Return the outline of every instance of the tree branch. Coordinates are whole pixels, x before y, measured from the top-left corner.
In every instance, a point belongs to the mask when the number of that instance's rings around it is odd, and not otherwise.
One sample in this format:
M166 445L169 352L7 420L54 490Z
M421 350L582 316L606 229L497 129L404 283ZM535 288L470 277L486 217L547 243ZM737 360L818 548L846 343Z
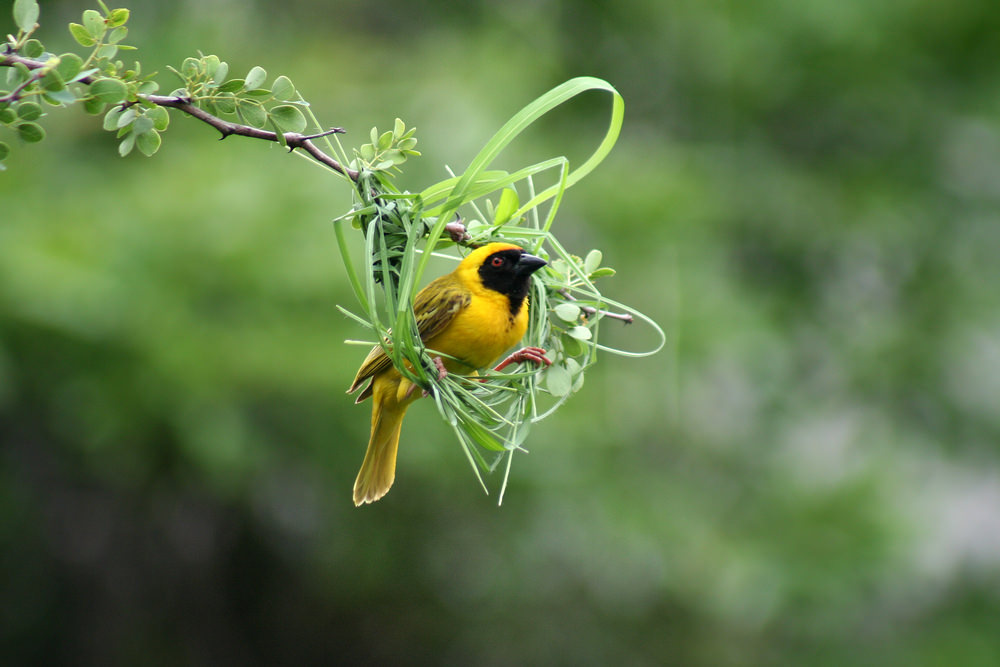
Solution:
M194 104L193 100L179 96L139 95L139 99L159 106L176 109L205 123L219 130L223 139L231 135L244 136L288 145L290 151L300 147L315 160L354 181L358 180L359 172L344 165L323 151L313 143L313 139L331 134L346 132L341 128L334 128L318 134L309 135L293 132L286 132L279 136L276 132L261 129L224 120L207 112ZM4 53L0 58L0 67L10 67L19 62L30 70L37 70L46 66L46 62L28 58L12 53ZM96 80L93 76L85 76L76 81L88 86ZM125 102L124 105L136 104L138 100L134 102Z

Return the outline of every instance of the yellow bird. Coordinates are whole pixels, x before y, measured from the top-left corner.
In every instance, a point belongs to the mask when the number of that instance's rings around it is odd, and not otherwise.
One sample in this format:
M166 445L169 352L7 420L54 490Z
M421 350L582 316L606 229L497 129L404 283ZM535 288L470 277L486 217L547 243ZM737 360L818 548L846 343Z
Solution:
M416 295L413 306L419 335L427 349L446 354L449 358L434 357L441 377L450 372L466 375L491 364L525 335L528 322L528 293L531 274L547 263L510 243L491 243L473 251L450 273L432 281ZM407 407L423 393L414 391L417 387L399 373L380 346L375 346L362 364L348 392L352 393L370 380L355 402L373 397L370 441L353 489L354 505L373 502L385 495L394 481L396 458L402 421ZM507 357L495 370L517 362L551 363L541 348L527 347Z

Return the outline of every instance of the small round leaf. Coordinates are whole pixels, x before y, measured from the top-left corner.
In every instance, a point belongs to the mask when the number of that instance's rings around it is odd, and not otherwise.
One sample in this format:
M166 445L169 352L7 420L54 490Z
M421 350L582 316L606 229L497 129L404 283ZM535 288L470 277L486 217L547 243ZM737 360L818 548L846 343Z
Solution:
M241 101L238 107L238 111L248 124L259 128L264 126L267 121L267 114L261 105L254 103L249 103Z
M161 136L154 130L141 133L136 137L135 144L139 151L148 157L157 152L161 144Z
M279 100L292 100L295 96L295 89L292 83L288 77L281 75L274 82L271 89L275 98Z
M585 273L590 274L599 268L603 258L602 251L594 249L589 252L585 258L583 267Z
M580 341L567 335L563 335L560 340L562 344L563 350L566 356L571 357L576 357L582 355L585 351L584 344Z
M558 364L554 364L549 367L545 373L545 381L546 387L550 393L554 396L560 397L569 394L572 388L572 377L569 372L564 366Z
M263 84L267 77L266 70L259 66L255 66L249 72L245 80L245 87L249 90L253 90L259 88Z
M83 65L83 61L81 57L74 53L66 53L61 55L59 63L56 67L56 69L64 81L72 81L82 69Z
M32 58L38 58L43 55L45 49L42 43L37 39L32 38L32 39L27 40L22 48L21 53L27 57Z
M127 85L118 79L108 78L101 78L94 82L90 87L90 91L93 96L102 102L108 104L114 104L119 103L125 100L127 93Z
M39 7L36 0L15 0L13 7L13 14L15 22L19 29L28 32L34 28L39 16Z
M129 132L119 144L119 154L123 157L127 156L131 152L135 145L136 137L134 133Z
M9 145L3 142L0 142L0 160L5 159L9 154L10 150Z
M307 123L306 118L297 107L289 105L283 105L272 108L270 112L272 120L285 132L300 132L306 127Z
M40 81L40 84L45 91L50 92L57 92L65 89L66 85L64 80L56 69L51 69L44 75Z
M125 8L119 8L111 11L108 20L108 26L113 28L116 27L121 26L126 23L130 15L130 10Z
M145 116L152 120L154 129L158 131L162 131L166 130L169 124L169 114L165 108L158 106L146 110Z
M94 97L86 98L83 103L85 112L92 115L97 115L103 113L107 105Z
M89 35L96 39L100 39L104 34L107 28L105 21L99 12L95 10L89 9L83 12L83 25L86 29Z
M18 133L21 139L27 143L36 143L42 141L45 137L45 131L41 126L36 123L30 122L25 122L17 126Z
M97 42L89 33L83 25L76 23L69 23L69 29L74 39L81 45L85 47L91 47Z
M33 102L22 102L17 108L17 114L22 120L29 121L38 119L42 114L42 110L41 106Z
M575 322L579 319L581 311L580 307L575 304L569 303L561 303L553 309L557 317L567 322Z

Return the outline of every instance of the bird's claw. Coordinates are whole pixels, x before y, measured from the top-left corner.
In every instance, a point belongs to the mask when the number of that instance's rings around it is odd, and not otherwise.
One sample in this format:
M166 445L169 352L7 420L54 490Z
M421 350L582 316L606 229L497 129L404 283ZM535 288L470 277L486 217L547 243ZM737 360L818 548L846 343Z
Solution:
M437 379L440 382L449 374L441 358L442 357L433 357L432 360L438 372ZM416 384L412 384L407 390L404 398L408 399L413 393L417 386ZM422 397L426 397L430 395L427 390L422 390Z
M494 368L494 371L500 371L508 365L514 363L531 362L540 365L550 366L553 362L545 356L547 350L537 347L529 346L516 351L510 355Z
M438 371L437 379L440 383L448 374L448 372L441 357L433 357L432 360L434 364ZM422 390L422 397L426 397L430 395L427 390Z

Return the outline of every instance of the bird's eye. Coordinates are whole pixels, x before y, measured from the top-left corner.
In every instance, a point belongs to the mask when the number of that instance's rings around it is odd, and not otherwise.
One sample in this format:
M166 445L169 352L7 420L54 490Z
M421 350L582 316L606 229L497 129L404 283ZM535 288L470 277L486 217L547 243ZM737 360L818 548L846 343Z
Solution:
M499 256L492 258L491 263L492 266L498 268L503 266L505 262L504 258Z

